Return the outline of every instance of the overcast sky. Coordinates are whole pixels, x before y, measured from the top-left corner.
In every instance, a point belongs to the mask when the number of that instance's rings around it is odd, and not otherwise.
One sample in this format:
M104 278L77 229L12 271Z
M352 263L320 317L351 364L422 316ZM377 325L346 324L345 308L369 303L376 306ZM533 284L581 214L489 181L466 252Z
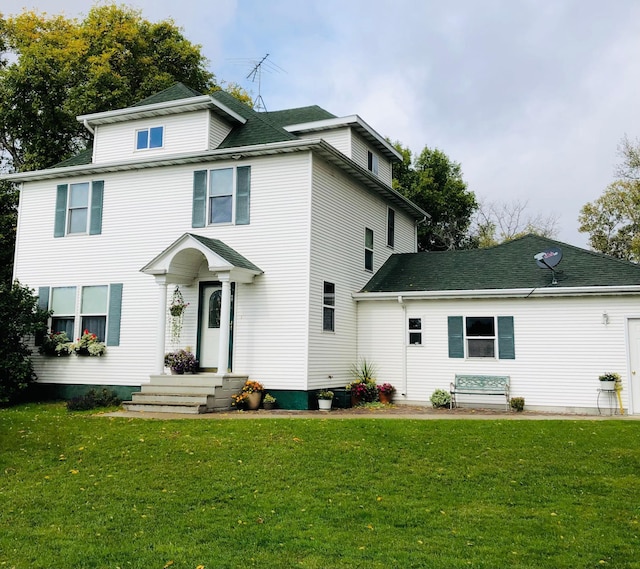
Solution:
M462 165L464 178L480 200L504 202L515 200L528 201L531 213L556 211L560 216L559 240L585 247L587 236L578 232L577 216L582 205L597 198L612 180L621 137L640 138L640 2L636 0L191 0L133 0L125 4L141 9L144 18L154 21L172 18L190 41L200 44L217 79L240 84L257 97L258 85L247 79L253 64L269 53L260 93L268 111L316 104L339 116L358 114L380 133L409 147L416 155L426 146L439 148ZM15 4L14 14L23 7L72 17L85 14L91 4L84 0L33 0Z

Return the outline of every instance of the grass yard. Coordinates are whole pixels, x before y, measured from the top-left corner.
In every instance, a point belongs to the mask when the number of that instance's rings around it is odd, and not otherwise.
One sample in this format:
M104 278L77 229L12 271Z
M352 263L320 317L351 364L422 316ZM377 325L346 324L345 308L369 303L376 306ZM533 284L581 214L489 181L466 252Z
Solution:
M494 421L378 419L293 419L161 421L99 417L69 412L60 404L40 404L0 410L0 569L133 568L155 569L318 568L640 568L640 422L602 421Z

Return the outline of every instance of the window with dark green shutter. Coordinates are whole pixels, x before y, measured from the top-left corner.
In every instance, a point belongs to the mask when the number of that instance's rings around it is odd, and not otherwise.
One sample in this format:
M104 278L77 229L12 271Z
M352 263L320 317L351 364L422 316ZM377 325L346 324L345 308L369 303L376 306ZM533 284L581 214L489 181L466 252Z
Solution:
M463 320L463 316L448 316L448 338L449 358L464 358Z
M227 224L246 225L250 223L251 166L241 166L240 167L198 171L194 172L192 212L192 227L204 227L208 224Z
M63 237L70 234L89 234L94 235L101 234L102 226L104 181L95 181L57 185L54 231L54 237Z

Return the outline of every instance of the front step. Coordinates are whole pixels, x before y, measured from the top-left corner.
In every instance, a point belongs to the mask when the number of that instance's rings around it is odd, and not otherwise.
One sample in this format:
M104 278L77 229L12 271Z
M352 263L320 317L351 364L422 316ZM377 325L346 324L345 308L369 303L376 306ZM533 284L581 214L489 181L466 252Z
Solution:
M240 391L248 376L229 374L222 376L216 374L205 373L192 375L155 375L150 377L150 383L143 385L140 392L132 394L132 401L123 402L123 407L128 411L180 413L193 414L204 413L231 408L231 395Z

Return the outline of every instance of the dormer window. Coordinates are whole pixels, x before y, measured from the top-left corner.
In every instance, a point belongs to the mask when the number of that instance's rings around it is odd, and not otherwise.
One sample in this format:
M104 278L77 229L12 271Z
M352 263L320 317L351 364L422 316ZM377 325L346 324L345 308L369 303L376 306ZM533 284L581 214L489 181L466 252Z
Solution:
M136 131L136 150L142 150L156 148L161 148L163 145L163 126L155 127L141 129Z
M367 166L369 171L371 171L373 174L378 175L378 156L372 152L371 151L367 151L368 162Z

